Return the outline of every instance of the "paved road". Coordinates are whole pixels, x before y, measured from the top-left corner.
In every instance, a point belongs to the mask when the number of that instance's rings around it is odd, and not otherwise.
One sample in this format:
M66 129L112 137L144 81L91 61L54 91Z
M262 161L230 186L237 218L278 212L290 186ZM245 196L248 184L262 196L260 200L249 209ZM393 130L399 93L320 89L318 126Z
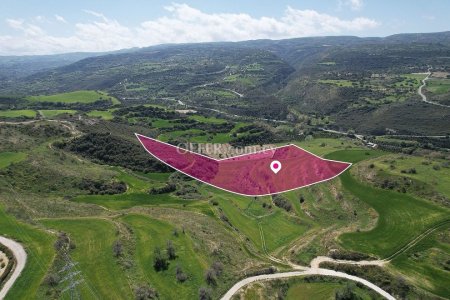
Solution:
M395 300L395 298L385 291L377 286L366 280L361 278L332 270L317 268L311 268L305 271L297 271L282 273L271 274L255 276L243 279L234 285L221 299L224 300L229 300L238 290L247 285L253 282L260 281L276 279L288 278L292 277L305 276L315 275L328 276L342 278L358 282L375 291L384 297L389 300Z
M27 255L22 245L10 239L0 236L0 244L2 244L11 250L16 260L16 265L11 276L9 278L0 291L0 299L4 299L6 295L22 272L25 266L27 258Z

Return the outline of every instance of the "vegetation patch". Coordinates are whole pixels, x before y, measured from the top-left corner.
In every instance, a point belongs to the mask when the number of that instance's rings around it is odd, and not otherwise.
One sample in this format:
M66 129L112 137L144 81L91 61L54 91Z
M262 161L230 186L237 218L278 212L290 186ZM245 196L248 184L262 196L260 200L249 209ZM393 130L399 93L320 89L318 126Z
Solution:
M101 100L110 100L114 104L121 103L117 99L111 96L104 92L88 90L82 90L78 91L48 95L30 96L25 99L35 102L48 102L71 103L92 103Z

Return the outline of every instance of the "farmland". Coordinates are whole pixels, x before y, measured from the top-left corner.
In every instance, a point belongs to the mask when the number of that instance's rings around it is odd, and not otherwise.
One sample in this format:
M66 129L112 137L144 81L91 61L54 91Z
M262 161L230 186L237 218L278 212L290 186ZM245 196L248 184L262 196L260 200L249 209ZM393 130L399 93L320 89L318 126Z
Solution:
M62 93L50 95L45 95L31 96L27 97L28 100L34 102L49 102L72 103L87 103L94 102L100 100L111 100L114 105L120 102L113 97L108 96L105 92L82 90L80 91Z
M36 111L30 110L3 110L5 111L0 111L0 118L34 118L36 115Z

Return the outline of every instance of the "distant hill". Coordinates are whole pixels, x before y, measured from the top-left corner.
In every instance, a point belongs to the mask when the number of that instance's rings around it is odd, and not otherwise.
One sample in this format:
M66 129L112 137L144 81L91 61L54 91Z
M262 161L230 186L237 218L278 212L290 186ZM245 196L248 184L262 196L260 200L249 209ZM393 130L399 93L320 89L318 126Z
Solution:
M373 114L379 124L381 110L389 115L389 110L398 108L396 101L419 101L414 90L418 82L397 83L402 75L425 71L432 66L444 72L450 71L450 32L436 33L399 34L382 38L374 37L364 38L349 36L315 37L280 40L259 40L239 42L161 45L104 54L82 53L29 57L0 57L0 94L24 96L38 94L48 94L78 90L104 90L127 103L128 99L149 99L173 97L195 105L227 111L231 113L282 119L287 117L289 111L332 117L335 125L345 129L358 128L367 132L378 132L383 125L370 125ZM368 123L363 126L350 117L356 110ZM414 128L412 132L430 133L428 129ZM382 76L383 82L370 79L374 76ZM402 105L402 111L407 113L409 105ZM442 127L439 132L450 131ZM421 111L415 108L414 113Z

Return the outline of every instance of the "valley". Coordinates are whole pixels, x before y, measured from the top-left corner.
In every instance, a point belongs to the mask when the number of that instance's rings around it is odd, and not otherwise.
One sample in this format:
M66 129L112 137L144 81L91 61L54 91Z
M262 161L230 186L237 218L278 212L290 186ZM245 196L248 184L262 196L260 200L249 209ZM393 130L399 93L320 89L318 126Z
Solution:
M73 299L327 299L343 294L362 299L449 299L449 290L450 118L448 103L450 40L448 32L437 34L422 34L413 41L406 35L377 38L334 37L218 43L164 45L84 58L37 72L34 60L21 65L24 69L15 80L0 80L0 245L5 238L23 246L26 262L18 256L16 269L0 280L1 298L12 299ZM220 159L234 156L248 147L295 145L323 158L353 163L352 167L339 176L328 181L279 194L255 197L237 195L207 185L183 175L148 155L135 136L135 132L174 145L210 145L213 153L199 152Z

